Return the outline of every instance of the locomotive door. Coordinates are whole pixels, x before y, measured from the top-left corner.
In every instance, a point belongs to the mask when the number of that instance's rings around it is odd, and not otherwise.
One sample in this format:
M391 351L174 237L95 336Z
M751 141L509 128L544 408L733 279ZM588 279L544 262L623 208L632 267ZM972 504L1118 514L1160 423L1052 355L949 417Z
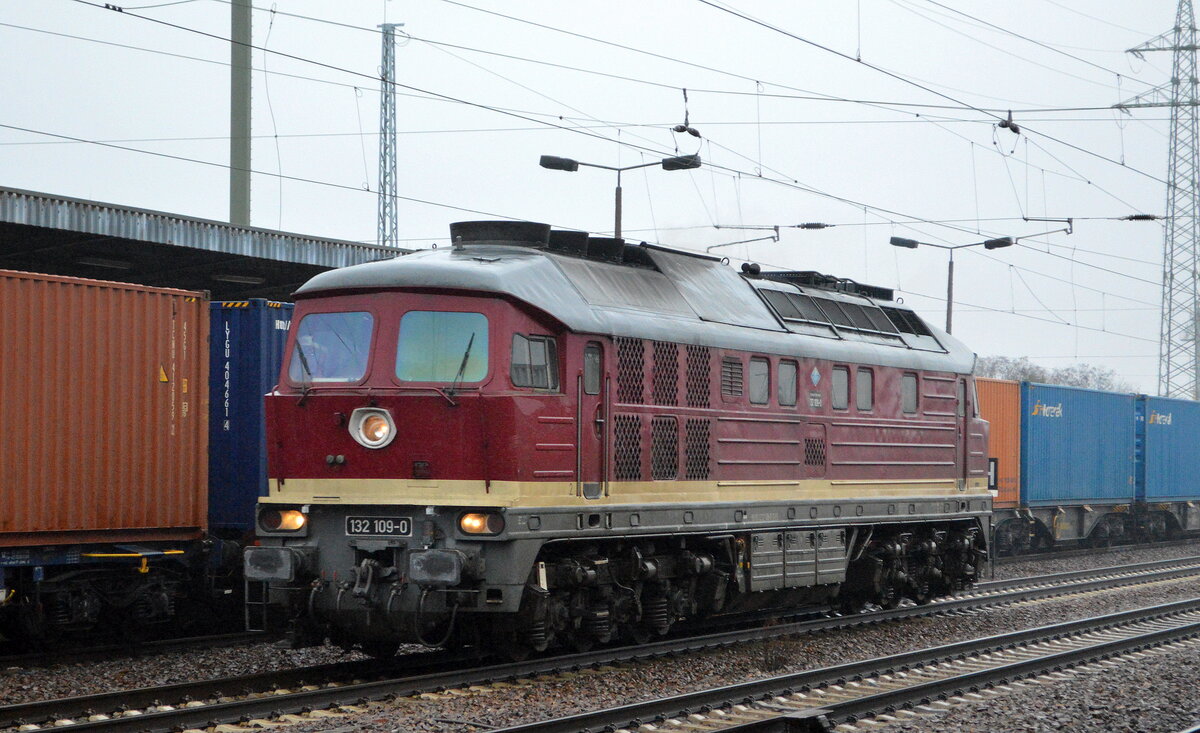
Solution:
M577 495L589 499L598 499L605 495L607 484L607 401L608 381L605 377L603 367L604 361L602 344L593 341L586 344L583 354L583 368L577 380L577 444L576 489Z

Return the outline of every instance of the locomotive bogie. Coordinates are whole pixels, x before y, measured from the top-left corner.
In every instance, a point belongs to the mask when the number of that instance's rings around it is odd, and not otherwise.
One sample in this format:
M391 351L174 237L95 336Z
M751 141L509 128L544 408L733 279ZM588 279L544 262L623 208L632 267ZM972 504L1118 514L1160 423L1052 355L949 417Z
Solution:
M577 530L577 512L504 512L513 529L491 543L464 538L456 528L461 512L454 507L395 507L388 510L388 521L409 520L414 529L411 537L346 537L345 530L352 518L385 519L378 507L309 507L309 536L291 541L272 538L247 553L247 574L255 579L274 581L273 601L304 609L295 631L314 642L327 637L350 646L407 642L434 643L441 638L487 629L539 651L552 644L583 645L666 633L677 621L760 610L809 607L836 601L849 610L870 603L893 606L903 596L922 602L980 579L987 513L968 519L945 514L946 502L913 502L934 515L912 514L888 524L892 504L864 502L863 518L836 524L811 522L788 525L765 520L805 506L707 507L698 511L677 507L659 510L666 514L694 513L693 526L642 526L617 528L607 525L645 513L642 507L612 507L593 528ZM835 506L812 506L832 521ZM533 517L543 520L536 531L527 529Z

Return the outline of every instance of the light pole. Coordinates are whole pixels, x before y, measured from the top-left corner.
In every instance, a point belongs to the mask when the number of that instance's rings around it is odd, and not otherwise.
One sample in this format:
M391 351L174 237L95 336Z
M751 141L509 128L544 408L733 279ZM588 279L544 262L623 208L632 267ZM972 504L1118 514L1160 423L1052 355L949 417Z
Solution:
M1012 246L1015 242L1014 238L1008 236L977 242L958 245L947 245L924 242L920 242L916 240L892 236L889 242L894 246L913 249L919 246L928 246L946 250L950 253L949 257L947 287L946 332L951 334L952 322L954 263L954 250L980 245L989 250Z
M546 155L541 156L539 162L540 166L547 169L574 172L581 166L598 168L617 172L617 183L615 191L615 215L614 238L621 238L622 208L621 172L629 170L659 165L665 170L682 170L699 168L702 164L699 154L664 158L659 161L622 167L615 167L597 164L582 162L572 159Z

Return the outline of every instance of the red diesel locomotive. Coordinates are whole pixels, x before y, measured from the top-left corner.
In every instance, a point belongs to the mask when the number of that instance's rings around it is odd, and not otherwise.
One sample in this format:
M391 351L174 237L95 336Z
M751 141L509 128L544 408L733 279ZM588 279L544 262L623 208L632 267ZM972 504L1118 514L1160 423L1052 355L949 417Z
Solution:
M693 618L830 602L854 611L867 602L889 607L905 597L921 602L976 581L986 560L991 501L986 478L987 424L977 416L970 350L893 302L890 291L808 272L737 272L716 258L520 222L468 222L451 226L453 246L325 273L300 288L280 385L267 399L270 490L258 509L259 544L245 553L246 577L267 584L269 604L289 617L294 644L333 642L387 655L400 643L477 644L516 656L562 643L581 649L616 638L644 639Z

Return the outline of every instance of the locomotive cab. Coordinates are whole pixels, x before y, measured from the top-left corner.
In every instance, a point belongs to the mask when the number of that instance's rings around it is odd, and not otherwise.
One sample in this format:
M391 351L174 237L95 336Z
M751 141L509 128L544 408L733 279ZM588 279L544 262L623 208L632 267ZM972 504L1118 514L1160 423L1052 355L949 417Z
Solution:
M503 541L514 484L553 476L574 478L574 454L561 448L575 441L562 388L564 368L559 325L506 301L456 293L387 290L299 301L281 385L267 400L271 487L259 510L258 527L263 546L247 552L248 577L302 584L287 591L306 606L340 615L361 612L357 625L371 626L371 608L417 607L434 615L451 606L484 604L491 610L516 612L524 576L482 587L483 543ZM317 544L315 539L341 535L345 542ZM492 482L496 475L510 475L515 481ZM537 460L522 453L536 445ZM488 560L501 562L493 548ZM418 626L416 641L426 641Z

